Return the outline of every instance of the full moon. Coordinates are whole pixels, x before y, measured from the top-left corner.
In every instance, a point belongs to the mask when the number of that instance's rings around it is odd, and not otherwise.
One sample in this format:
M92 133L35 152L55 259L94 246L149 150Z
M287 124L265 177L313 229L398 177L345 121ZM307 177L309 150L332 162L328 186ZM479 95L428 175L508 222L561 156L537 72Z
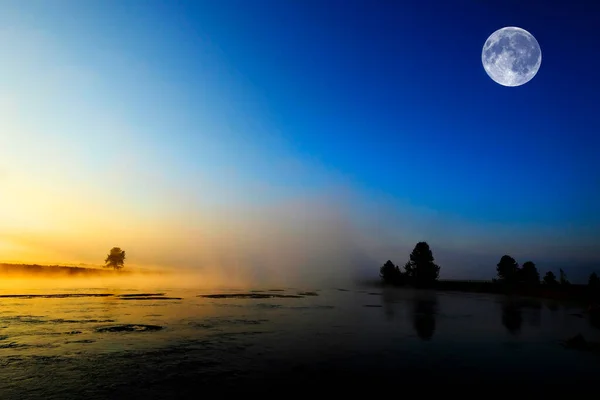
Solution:
M496 31L490 35L483 46L482 55L482 62L485 70L489 77L499 84L504 86L513 87L522 85L530 81L536 74L540 68L542 56L540 47L534 36L524 29L516 27L505 27Z

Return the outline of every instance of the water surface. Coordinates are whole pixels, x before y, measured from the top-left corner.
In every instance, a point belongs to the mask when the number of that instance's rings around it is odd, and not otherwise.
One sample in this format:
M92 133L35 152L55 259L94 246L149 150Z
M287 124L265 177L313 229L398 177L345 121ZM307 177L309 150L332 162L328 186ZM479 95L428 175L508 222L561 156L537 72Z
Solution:
M600 342L600 330L591 325L585 310L573 305L504 296L370 287L342 288L256 288L252 291L227 290L207 291L154 288L145 290L98 288L64 290L30 290L25 293L0 292L0 385L0 398L5 399L138 398L196 397L200 388L247 391L279 383L310 385L366 385L402 379L408 384L434 380L439 383L499 383L520 385L577 384L579 388L590 385L600 369L600 357L595 353L567 349L560 345L563 340L578 334L593 342ZM215 294L236 294L232 296L202 296Z

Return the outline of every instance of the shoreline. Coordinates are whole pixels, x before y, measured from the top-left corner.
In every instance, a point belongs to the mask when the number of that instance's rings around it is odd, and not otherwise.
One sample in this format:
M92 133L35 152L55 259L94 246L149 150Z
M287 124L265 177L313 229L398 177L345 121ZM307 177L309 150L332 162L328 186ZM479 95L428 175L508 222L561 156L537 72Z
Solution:
M128 275L135 273L138 274L155 274L159 272L133 271L131 270L117 271L107 268L98 268L56 265L22 264L0 263L0 277L17 277L25 275L33 277L59 277L103 276Z
M470 293L484 293L491 294L512 295L558 301L574 302L591 306L593 305L597 307L600 303L600 293L593 292L587 285L579 284L575 284L550 286L542 284L533 286L521 284L504 284L492 281L447 280L438 280L432 286L425 288L421 288L410 285L398 285L390 284L379 281L378 285L382 288L386 287L409 288L419 290L424 289Z

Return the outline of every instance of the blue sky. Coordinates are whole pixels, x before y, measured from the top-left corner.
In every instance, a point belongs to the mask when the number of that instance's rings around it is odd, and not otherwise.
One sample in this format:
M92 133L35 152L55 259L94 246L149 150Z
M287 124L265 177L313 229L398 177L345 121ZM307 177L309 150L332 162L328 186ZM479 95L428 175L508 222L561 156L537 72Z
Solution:
M0 24L12 40L1 49L11 61L1 71L0 81L11 88L23 114L38 116L16 120L13 125L28 123L34 135L18 144L5 137L4 149L21 148L2 169L42 180L23 159L45 140L66 144L50 156L39 149L38 160L57 159L56 179L74 190L95 179L104 179L106 164L118 169L119 186L109 201L123 213L139 210L138 218L173 218L174 213L242 209L324 195L334 210L341 194L352 197L352 219L372 222L370 241L381 239L382 247L368 253L375 260L390 258L382 251L403 240L402 252L419 240L432 240L446 252L447 276L455 276L472 252L485 254L491 261L506 253L550 261L574 256L586 265L600 260L600 253L592 251L600 239L600 123L597 117L600 57L595 50L599 7L577 1L552 2L398 1L70 1L58 1L3 1ZM499 86L487 76L481 64L481 47L491 33L504 26L519 26L534 34L542 49L542 67L533 80L519 88ZM58 70L48 82L56 82L52 88L40 90L34 80ZM478 260L468 272L483 268L479 276L493 274L494 264L484 267ZM399 215L411 215L402 227L391 223ZM379 233L375 221L385 225L385 232L406 231L401 235ZM109 119L110 134L93 130ZM75 166L65 162L77 154L81 157ZM260 210L266 221L270 219L269 211Z

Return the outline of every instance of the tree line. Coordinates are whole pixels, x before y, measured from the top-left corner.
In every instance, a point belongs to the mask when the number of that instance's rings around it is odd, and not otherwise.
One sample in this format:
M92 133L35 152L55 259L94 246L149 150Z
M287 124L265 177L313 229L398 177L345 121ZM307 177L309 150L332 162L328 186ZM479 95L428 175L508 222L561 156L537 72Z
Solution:
M380 267L380 276L384 283L396 285L410 285L418 287L429 287L434 286L439 277L440 267L436 263L431 249L427 242L418 242L409 256L409 260L401 268L389 260ZM529 286L546 285L550 287L571 285L565 272L559 268L559 278L551 271L547 271L542 280L534 262L526 261L521 267L513 257L504 254L496 266L497 278L491 281L507 285L525 285ZM588 279L588 287L600 292L600 279L594 271Z
M570 283L564 270L559 268L559 275L558 279L552 271L548 271L540 281L540 275L534 262L528 260L521 267L514 258L508 255L503 255L496 267L498 277L495 281L507 284L538 285L542 284L553 287L558 286L568 286ZM596 272L592 272L588 279L588 286L595 289L600 289L600 279Z
M384 282L396 285L404 285L408 284L419 287L425 287L430 286L438 280L439 276L440 266L435 264L433 254L427 242L418 242L409 256L409 260L404 264L403 271L389 259L380 269L380 275Z

